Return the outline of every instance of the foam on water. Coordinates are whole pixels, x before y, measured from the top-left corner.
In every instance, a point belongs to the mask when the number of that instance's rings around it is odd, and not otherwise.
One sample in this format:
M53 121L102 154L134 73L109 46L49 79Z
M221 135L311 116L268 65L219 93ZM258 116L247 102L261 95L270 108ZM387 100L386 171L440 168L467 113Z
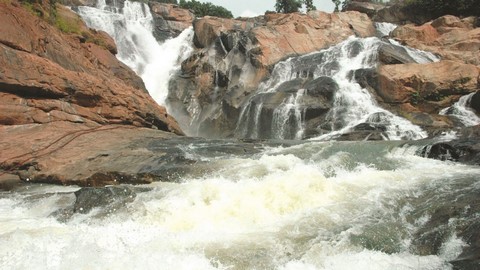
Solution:
M461 97L458 102L457 102L450 107L441 110L439 114L442 115L450 115L460 120L461 123L466 126L474 126L480 124L480 118L469 106L470 101L475 93L475 92L466 95Z
M6 269L193 269L352 269L387 269L451 269L448 261L456 257L464 244L462 240L454 236L444 243L439 254L428 256L421 256L409 253L410 237L428 218L424 214L412 221L407 216L418 207L428 207L401 203L406 198L440 190L449 191L448 185L458 179L474 177L480 173L478 168L426 159L391 149L398 149L375 144L371 151L356 152L370 146L359 143L341 145L329 143L312 142L299 146L273 149L252 158L227 158L223 160L211 160L212 164L225 164L213 173L194 178L185 178L179 183L155 183L152 191L138 193L135 202L104 217L95 217L94 213L76 214L66 222L59 222L50 214L74 201L74 195L59 188L56 193L40 191L40 197L33 191L28 193L2 194L0 201L0 242L9 244L0 244L0 265ZM368 248L357 239L372 239L380 249ZM375 242L384 236L386 242ZM391 229L387 224L396 224Z

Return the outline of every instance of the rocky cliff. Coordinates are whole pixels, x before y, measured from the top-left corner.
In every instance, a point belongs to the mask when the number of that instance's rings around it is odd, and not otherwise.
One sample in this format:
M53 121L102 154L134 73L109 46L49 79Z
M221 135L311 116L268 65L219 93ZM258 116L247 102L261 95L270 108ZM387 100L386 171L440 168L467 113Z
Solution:
M292 80L279 88L276 92L253 97L261 85L271 79L275 64L290 57L304 55L339 44L350 36L365 37L375 37L374 22L365 14L354 11L331 14L315 11L307 14L268 14L254 18L232 20L206 17L194 21L195 36L194 41L196 51L182 65L182 69L171 82L168 102L173 108L172 112L189 134L216 137L245 136L233 133L239 128L242 110L248 110L246 103L249 99L256 106L250 109L252 114L260 107L264 114L256 113L263 125L273 125L272 120L275 109L279 107L302 91L308 94L301 99L296 98L297 106L304 114L305 138L324 132L320 126L333 125L324 120L334 103L333 99L338 85L327 78L312 81L308 73L327 59L300 60L299 74L284 74L279 76L292 76ZM419 26L408 24L396 28L377 50L378 63L374 69L354 71L352 75L359 84L373 94L380 106L421 126L432 134L441 129L448 129L460 125L455 117L439 115L439 111L452 105L462 96L479 90L479 31L474 17L461 19L453 16L445 16ZM432 59L425 61L412 58L411 54L401 44L432 53ZM361 131L363 135L343 138L360 139L367 134L371 138L383 138L368 132ZM439 63L427 63L435 58L441 59ZM352 55L362 49L351 48ZM272 137L266 133L261 138ZM332 70L338 69L333 62ZM295 125L295 120L287 120ZM311 89L325 89L316 91Z
M193 25L195 32L194 43L197 49L182 65L182 69L171 82L168 100L173 114L190 134L213 136L231 136L239 116L242 105L252 92L256 90L261 82L271 74L274 64L289 57L302 55L335 45L351 36L365 37L374 35L375 31L372 21L364 14L352 12L329 14L318 11L313 11L306 14L284 14L268 13L260 17L236 20L207 17L195 20Z
M43 181L87 184L86 180L98 171L90 169L81 162L95 157L100 149L108 145L114 148L123 142L123 133L136 134L140 137L144 134L152 134L149 129L162 131L156 137L168 137L172 134L183 134L175 120L161 107L156 104L146 91L142 81L135 73L115 58L116 48L113 40L104 33L91 30L85 26L78 16L63 6L58 6L56 10L56 20L41 18L15 1L11 3L0 2L0 121L1 169L18 174L24 179ZM75 138L94 131L99 131L80 147L67 150L63 149ZM57 155L53 160L60 160L65 166L60 166L49 157L42 160L42 155L55 149ZM124 132L106 132L116 125ZM43 10L41 6L33 7L38 10ZM108 158L104 165L108 167Z

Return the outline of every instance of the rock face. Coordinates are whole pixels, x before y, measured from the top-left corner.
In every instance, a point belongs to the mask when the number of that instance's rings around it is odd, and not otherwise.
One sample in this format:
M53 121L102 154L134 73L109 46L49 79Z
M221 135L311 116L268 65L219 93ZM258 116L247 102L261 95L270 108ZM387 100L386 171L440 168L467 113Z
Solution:
M66 35L43 20L16 6L1 4L0 9L0 23L3 27L0 31L0 107L2 111L0 118L0 125L15 125L61 121L80 123L91 126L99 124L130 124L138 126L152 127L181 134L176 122L171 116L167 115L165 109L157 105L147 93L141 80L134 72L117 60L111 51L115 51L110 39L103 41L106 35L89 31L78 18L82 33ZM97 40L96 44L90 40Z
M480 54L478 53L480 49L480 28L476 26L476 19L472 17L461 19L454 16L447 15L434 20L419 26L411 24L398 27L392 32L392 37L404 44L419 49L432 52L442 57L442 59L453 60L476 65L480 65Z
M364 14L353 12L329 14L317 11L306 14L283 14L269 13L263 16L241 20L236 20L207 17L194 21L195 36L194 41L197 48L193 55L182 64L182 69L171 82L168 100L174 116L182 123L188 124L181 127L191 134L223 137L231 135L240 113L240 107L247 98L270 73L274 64L291 56L298 56L325 48L337 44L352 35L363 37L372 36L375 32L372 21Z
M149 4L155 23L154 34L157 40L161 41L178 36L181 32L188 28L192 26L192 22L195 20L195 15L189 10L180 8L178 5L161 3L150 1Z
M126 144L124 132L128 132L131 139L135 136L141 137L147 134L161 138L170 137L174 134L183 134L175 120L167 114L165 108L158 106L148 94L140 78L126 66L115 58L116 46L106 33L89 30L76 15L64 7L58 6L57 13L74 31L67 35L44 20L23 9L17 2L11 4L0 3L0 87L0 127L2 151L0 162L0 167L10 173L19 175L22 180L35 180L54 183L90 185L113 184L111 180L115 177L135 175L123 164L115 167L115 162L102 164L103 168L90 164L89 159L101 158L100 149L107 150L111 147L121 148L122 142ZM90 137L86 141L71 142L94 130L102 130L103 135ZM61 156L49 156L56 146L65 150ZM2 181L11 182L16 180L2 172ZM69 151L67 145L77 145L77 151ZM131 178L133 182L144 182L148 180L138 180ZM121 125L112 129L112 125ZM109 173L116 170L121 173Z

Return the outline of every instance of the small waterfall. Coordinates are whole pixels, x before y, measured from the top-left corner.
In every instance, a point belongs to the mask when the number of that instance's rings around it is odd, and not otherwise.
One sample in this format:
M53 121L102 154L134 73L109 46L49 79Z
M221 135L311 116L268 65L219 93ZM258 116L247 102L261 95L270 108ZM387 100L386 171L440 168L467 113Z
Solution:
M381 38L381 37L388 36L398 25L390 23L384 22L375 22L375 27L377 31L377 36Z
M322 135L315 139L332 139L351 131L357 126L364 123L384 129L382 133L385 139L392 140L425 138L427 134L418 127L386 110L379 107L369 92L354 81L352 74L357 70L375 68L377 64L377 49L385 42L377 38L351 38L337 45L321 51L298 57L291 58L276 65L269 80L261 84L256 94L243 107L237 126L236 133L237 137L261 138L301 139L305 137L306 116L312 105L318 107L318 102L324 102L328 95L332 95L330 107L323 120L317 128ZM339 89L323 89L321 93L314 89L322 86L326 81L316 81L322 78L326 78L334 81ZM428 61L430 55L417 51L412 51L420 61ZM289 123L294 132L286 130L286 126L278 123ZM279 107L272 112L267 109L275 106ZM322 107L315 110L327 110Z
M442 115L449 115L455 117L461 121L465 126L474 126L480 124L480 117L477 116L474 111L472 111L469 107L470 102L475 92L467 95L463 96L454 104L450 107L441 110L439 114Z
M143 80L150 94L158 104L164 105L166 97L168 93L168 82L171 75L180 67L180 63L189 56L193 49L191 45L193 37L193 31L190 27L175 39L167 40L164 44L159 44L152 34L154 25L153 18L149 8L145 3L139 2L125 1L123 7L113 6L107 6L104 0L98 0L96 8L92 7L82 6L78 7L78 13L82 17L89 27L96 29L103 30L113 37L117 45L118 51L117 58L134 70Z
M393 39L389 39L389 42L394 45L403 47L409 55L410 56L418 63L424 64L425 63L437 62L441 60L439 57L434 54L430 52L427 52L413 48L403 46L397 41Z

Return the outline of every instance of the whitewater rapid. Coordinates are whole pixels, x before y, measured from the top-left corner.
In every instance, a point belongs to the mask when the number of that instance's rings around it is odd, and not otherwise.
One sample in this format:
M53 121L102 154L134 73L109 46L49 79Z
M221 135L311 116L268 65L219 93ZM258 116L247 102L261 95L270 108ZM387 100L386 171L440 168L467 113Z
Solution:
M298 145L279 147L269 147L255 155L217 155L213 157L201 153L205 145L186 144L184 148L188 156L207 161L214 170L208 173L201 172L183 176L179 182L172 183L160 182L139 188L135 198L123 205L98 207L87 213L77 212L65 220L59 214L75 202L74 192L80 188L42 185L32 185L12 193L0 193L0 264L3 269L370 269L453 269L449 262L459 255L466 242L455 234L455 224L465 222L460 219L451 219L438 254L419 255L413 245L417 232L426 226L434 212L469 194L476 194L480 189L478 181L479 168L447 162L425 159L412 154L419 148L388 142L354 142L348 143L308 142Z

